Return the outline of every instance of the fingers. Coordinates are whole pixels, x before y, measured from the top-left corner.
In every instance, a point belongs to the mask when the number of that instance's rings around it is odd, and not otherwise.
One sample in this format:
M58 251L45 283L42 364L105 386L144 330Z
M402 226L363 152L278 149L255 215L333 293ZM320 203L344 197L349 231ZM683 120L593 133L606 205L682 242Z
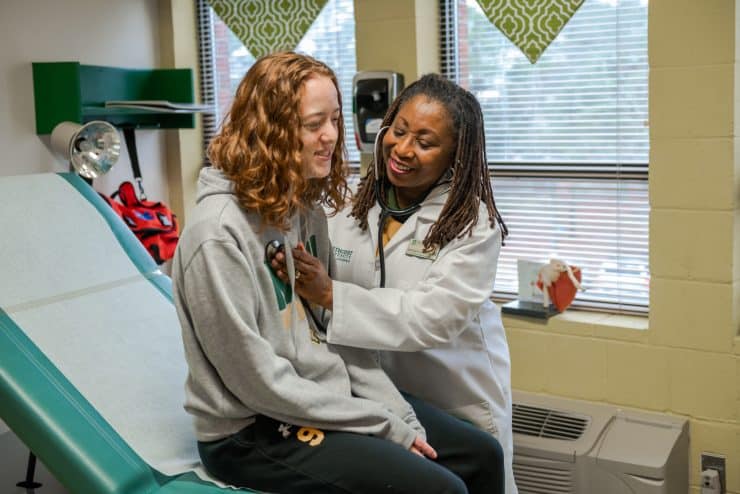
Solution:
M296 247L292 250L295 273L294 281L304 283L309 283L317 277L322 271L323 267L320 261L306 250L303 243L299 242ZM288 272L286 262L286 257L284 251L279 251L274 255L270 261L270 266L278 277L284 282L289 282Z
M308 265L312 265L319 262L317 258L312 255L307 251L301 247L301 243L300 245L293 250L293 255L294 261Z
M433 447L426 442L421 436L417 436L411 448L412 452L415 448L423 456L433 459L437 459L437 454Z
M289 280L285 264L285 255L283 252L279 252L274 255L270 261L270 265L273 271L282 281L287 283Z
M295 282L307 282L314 278L315 266L309 259L308 262L297 260L294 255L295 278L294 276ZM278 252L271 258L270 265L274 272L282 281L287 283L290 281L287 268L285 254L282 252ZM309 255L311 254L306 254L312 259L316 259Z
M332 310L333 304L333 289L332 280L324 266L319 259L310 254L305 248L304 243L299 243L292 251L294 273L288 274L287 260L285 252L281 251L276 252L269 261L269 265L273 272L283 283L290 284L292 278L296 293L311 303L317 304L326 309Z
M315 275L323 269L322 265L318 258L315 257L304 249L303 245L299 243L297 247L293 249L293 259L296 271L300 271L304 275L308 274L311 275Z

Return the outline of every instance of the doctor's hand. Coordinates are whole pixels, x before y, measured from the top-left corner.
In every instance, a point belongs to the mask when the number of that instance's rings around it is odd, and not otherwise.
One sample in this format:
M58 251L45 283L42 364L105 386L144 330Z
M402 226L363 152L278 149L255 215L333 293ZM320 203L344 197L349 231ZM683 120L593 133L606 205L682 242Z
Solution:
M307 251L302 241L292 251L295 270L295 289L298 295L309 301L332 311L333 301L332 281L321 262ZM285 283L289 282L284 252L278 252L271 261L271 266L279 278Z
M437 454L433 447L425 441L421 436L417 436L414 442L411 446L410 451L421 456L430 458L431 459L437 459Z

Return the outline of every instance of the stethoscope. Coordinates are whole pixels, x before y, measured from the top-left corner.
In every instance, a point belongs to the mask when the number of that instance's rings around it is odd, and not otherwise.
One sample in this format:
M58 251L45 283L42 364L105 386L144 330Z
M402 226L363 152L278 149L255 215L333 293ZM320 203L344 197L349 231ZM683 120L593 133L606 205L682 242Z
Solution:
M269 269L272 269L271 262L277 253L281 252L285 253L285 248L283 243L276 239L268 242L265 246L265 258ZM303 296L298 296L300 300L305 312L309 314L317 330L325 335L327 330L326 327L319 319L311 308L307 300Z
M385 287L385 275L386 273L383 240L383 232L385 224L389 216L404 217L408 217L419 210L425 197L418 202L405 208L395 208L390 206L385 199L384 194L382 181L379 176L378 153L378 144L384 132L388 130L391 126L384 126L379 129L376 135L373 148L373 156L374 174L375 182L374 186L376 199L381 209L379 217L377 246L378 244L378 253L380 273L380 279L379 288ZM278 252L285 251L284 244L277 240L271 240L265 246L265 258L268 265L272 270L270 264L272 259ZM326 328L319 320L311 308L309 304L303 297L299 296L305 312L309 314L316 328L326 335Z
M421 208L421 201L405 208L400 209L391 207L387 202L384 196L383 183L379 176L378 153L378 144L383 133L388 130L390 126L380 127L376 135L373 150L374 177L375 179L375 197L381 209L378 224L378 235L377 240L379 265L380 271L380 280L379 287L384 289L386 276L384 249L383 242L383 234L385 223L390 216L403 217L409 217Z

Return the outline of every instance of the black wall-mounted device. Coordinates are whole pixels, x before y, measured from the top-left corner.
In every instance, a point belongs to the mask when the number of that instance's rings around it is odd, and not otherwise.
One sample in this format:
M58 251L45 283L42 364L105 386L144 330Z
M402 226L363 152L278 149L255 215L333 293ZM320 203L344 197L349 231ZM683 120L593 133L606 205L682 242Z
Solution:
M353 79L353 111L355 134L355 138L358 148L362 152L371 153L376 136L381 126L382 120L391 104L404 86L404 79L402 74L389 71L365 71L356 73Z

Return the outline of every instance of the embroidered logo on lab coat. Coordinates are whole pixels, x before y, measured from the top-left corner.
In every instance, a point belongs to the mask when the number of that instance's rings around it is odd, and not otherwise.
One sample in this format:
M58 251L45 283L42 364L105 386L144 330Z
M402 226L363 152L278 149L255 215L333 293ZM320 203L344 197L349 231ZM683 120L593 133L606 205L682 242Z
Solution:
M333 251L334 249L334 255L337 262L349 263L350 262L353 251L348 249L343 249L334 245Z
M435 246L430 249L424 249L423 241L415 239L411 239L409 243L406 251L406 255L416 257L423 259L434 260L437 258L439 251L439 247Z

